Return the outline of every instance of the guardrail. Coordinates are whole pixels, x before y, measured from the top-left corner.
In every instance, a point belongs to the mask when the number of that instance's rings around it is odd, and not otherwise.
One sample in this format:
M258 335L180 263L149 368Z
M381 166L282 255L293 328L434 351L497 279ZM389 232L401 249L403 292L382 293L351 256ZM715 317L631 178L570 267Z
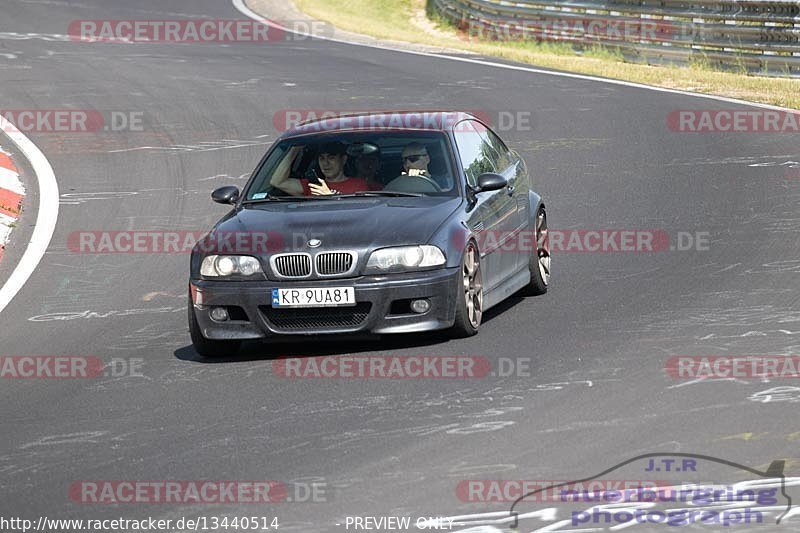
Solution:
M738 0L611 0L607 1L593 0L559 1L543 0L428 0L439 14L457 25L470 38L493 40L527 40L567 42L578 46L597 45L620 50L627 59L651 63L679 62L684 63L695 61L728 68L733 67L770 75L800 76L800 1Z

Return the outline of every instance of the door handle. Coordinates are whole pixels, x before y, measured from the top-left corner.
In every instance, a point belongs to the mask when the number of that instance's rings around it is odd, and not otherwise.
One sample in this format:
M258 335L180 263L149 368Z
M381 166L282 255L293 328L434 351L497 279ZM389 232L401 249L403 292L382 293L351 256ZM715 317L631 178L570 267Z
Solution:
M511 185L510 184L507 188L507 194L510 196L512 196L515 188Z

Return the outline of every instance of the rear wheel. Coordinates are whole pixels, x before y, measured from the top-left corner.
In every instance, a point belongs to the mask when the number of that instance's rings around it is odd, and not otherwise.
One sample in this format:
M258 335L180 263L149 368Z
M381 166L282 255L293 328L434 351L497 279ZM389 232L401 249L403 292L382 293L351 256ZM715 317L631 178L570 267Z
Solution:
M217 358L236 355L242 341L213 340L205 338L203 335L195 314L193 303L190 296L188 304L188 318L191 341L196 352L202 356L212 358Z
M483 308L483 290L479 251L475 243L470 241L462 256L461 275L461 282L458 287L456 298L456 312L455 321L452 331L452 336L458 338L473 336L477 333L482 320Z
M544 206L540 206L538 210L535 223L536 229L536 251L530 255L529 264L529 268L531 279L529 284L523 289L523 293L528 296L534 296L546 293L548 288L550 278L551 260L546 212Z

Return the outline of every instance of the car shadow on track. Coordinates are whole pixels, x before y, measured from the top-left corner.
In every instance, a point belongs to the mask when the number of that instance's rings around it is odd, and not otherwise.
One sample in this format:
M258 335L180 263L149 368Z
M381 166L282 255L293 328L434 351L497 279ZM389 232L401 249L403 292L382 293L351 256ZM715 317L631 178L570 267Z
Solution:
M206 364L232 363L274 359L281 357L306 357L355 354L369 352L381 352L402 350L469 341L469 339L453 340L446 330L420 333L389 335L358 335L315 337L280 342L254 341L245 341L237 352L228 356L209 358L199 355L190 344L174 351L174 355L177 359L188 362ZM517 296L512 296L485 312L482 323L486 324L522 302L525 298Z

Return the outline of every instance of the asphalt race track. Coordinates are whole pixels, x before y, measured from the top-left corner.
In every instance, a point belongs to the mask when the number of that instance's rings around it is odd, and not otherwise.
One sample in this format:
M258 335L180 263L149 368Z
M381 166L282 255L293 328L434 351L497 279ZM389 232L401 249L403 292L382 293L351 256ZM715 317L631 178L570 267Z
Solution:
M637 455L652 452L706 454L763 470L775 459L786 459L786 476L800 475L797 415L800 388L782 379L680 380L664 372L669 357L681 355L787 355L800 353L800 180L798 134L676 132L667 127L668 113L682 109L756 109L738 104L311 39L265 43L135 44L74 42L66 37L70 22L81 19L244 19L229 2L221 0L5 0L0 10L0 109L90 109L139 113L142 131L28 132L54 168L61 199L57 226L46 254L22 290L0 316L0 355L90 355L117 366L97 379L0 379L0 516L65 518L275 516L284 531L344 531L347 516L444 516L508 510L510 503L469 503L456 496L459 482L472 479L568 480L585 478ZM278 133L272 117L283 109L459 109L531 114L530 128L510 127L499 133L523 154L547 205L551 229L661 229L677 244L679 231L709 239L705 246L656 252L554 253L554 276L547 296L512 299L489 312L477 337L456 341L434 335L268 347L249 344L238 358L206 361L191 349L186 321L188 254L78 254L67 245L73 232L131 230L207 230L227 209L210 201L210 190L226 184L241 185ZM273 504L156 503L87 504L75 500L69 488L83 480L279 480L294 488L316 483L325 490L319 500ZM516 365L514 375L468 379L284 379L274 374L272 355L478 355ZM39 193L32 170L4 137L0 144L18 158L28 190L27 209L12 239L26 239L35 220ZM7 254L0 272L4 281L20 252ZM530 532L547 524L532 518L521 527ZM791 387L778 395L764 392L775 387ZM796 517L779 529L797 528Z

